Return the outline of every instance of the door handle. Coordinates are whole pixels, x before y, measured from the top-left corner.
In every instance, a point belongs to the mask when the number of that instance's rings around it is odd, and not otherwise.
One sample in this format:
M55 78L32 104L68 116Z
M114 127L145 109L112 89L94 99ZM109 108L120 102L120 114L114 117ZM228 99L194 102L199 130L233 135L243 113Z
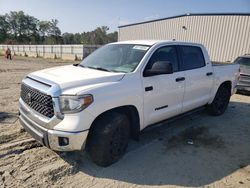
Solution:
M153 90L153 86L148 86L150 87L145 87L145 91L147 91L145 92Z
M213 75L213 72L210 72L206 73L207 76L209 76Z
M185 77L178 77L177 79L176 77L176 82L184 81L185 79Z

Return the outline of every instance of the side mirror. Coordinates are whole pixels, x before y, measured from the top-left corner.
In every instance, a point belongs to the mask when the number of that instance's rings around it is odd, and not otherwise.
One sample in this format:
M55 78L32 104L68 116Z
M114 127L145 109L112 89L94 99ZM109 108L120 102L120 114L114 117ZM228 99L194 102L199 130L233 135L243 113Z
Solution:
M167 74L171 74L173 73L173 69L172 64L168 61L159 61L155 62L152 66L151 69L146 70L144 71L144 75L145 77L158 75Z

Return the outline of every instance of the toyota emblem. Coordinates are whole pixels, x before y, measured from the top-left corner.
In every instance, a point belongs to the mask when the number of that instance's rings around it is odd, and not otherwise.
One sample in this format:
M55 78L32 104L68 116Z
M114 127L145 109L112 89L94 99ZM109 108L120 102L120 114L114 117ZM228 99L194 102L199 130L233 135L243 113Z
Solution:
M26 97L26 99L29 105L31 105L32 101L31 93L28 93Z

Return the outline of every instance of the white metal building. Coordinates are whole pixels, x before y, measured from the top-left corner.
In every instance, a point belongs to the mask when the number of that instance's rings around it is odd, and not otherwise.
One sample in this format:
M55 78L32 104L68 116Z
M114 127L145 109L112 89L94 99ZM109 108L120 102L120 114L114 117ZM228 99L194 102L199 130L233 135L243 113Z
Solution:
M119 34L118 39L119 41L130 40L152 39L161 40L172 40L172 39L184 41L197 42L202 43L208 49L210 56L213 61L233 61L237 56L246 54L246 53L250 54L250 13L229 13L225 14L188 14L171 17L127 25L119 26Z

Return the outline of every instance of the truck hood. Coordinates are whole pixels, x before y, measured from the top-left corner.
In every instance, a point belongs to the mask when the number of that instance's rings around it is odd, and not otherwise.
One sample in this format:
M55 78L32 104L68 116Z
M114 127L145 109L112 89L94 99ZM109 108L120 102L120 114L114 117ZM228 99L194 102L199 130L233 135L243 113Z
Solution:
M86 68L70 65L65 65L67 66L63 66L46 69L34 72L28 75L30 77L42 82L50 83L54 83L58 85L60 89L66 91L64 90L70 89L81 86L85 86L104 83L107 82L115 82L121 80L125 74L123 73L117 73L109 72L98 70Z

